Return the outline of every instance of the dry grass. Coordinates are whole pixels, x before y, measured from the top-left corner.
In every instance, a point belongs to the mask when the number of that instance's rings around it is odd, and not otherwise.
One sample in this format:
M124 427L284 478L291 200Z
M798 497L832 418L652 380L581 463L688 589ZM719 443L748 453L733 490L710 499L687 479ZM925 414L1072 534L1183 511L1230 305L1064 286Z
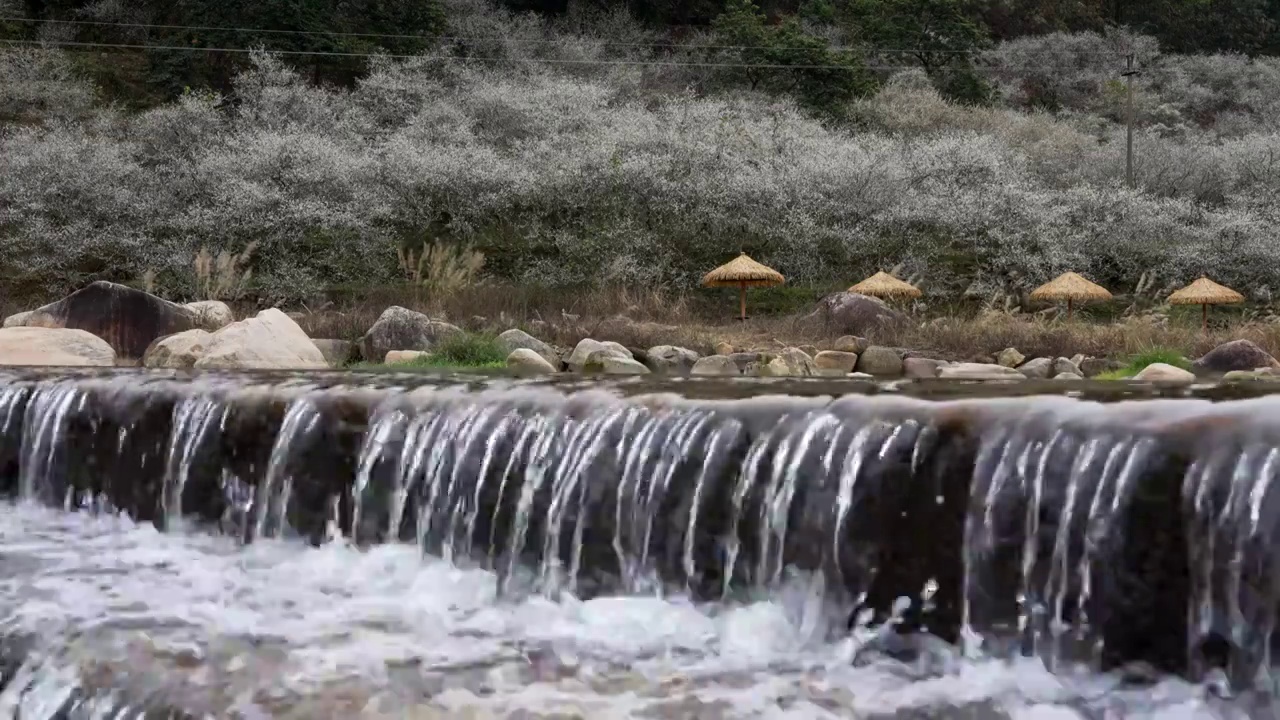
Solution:
M224 249L216 256L203 246L195 257L193 263L193 273L198 297L202 300L213 300L234 301L242 298L252 277L251 263L253 254L257 248L259 242L253 241L246 246L243 251L237 254ZM154 285L154 273L149 272L147 284Z

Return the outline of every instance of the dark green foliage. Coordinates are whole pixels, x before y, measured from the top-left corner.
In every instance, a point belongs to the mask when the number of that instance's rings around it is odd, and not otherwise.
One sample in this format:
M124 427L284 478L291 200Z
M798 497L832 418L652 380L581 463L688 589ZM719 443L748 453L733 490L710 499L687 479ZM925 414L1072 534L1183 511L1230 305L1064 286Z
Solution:
M875 84L860 58L848 51L832 49L826 40L806 34L797 19L792 17L772 25L752 0L727 0L725 11L713 24L719 44L738 47L732 53L738 65L756 66L736 68L734 72L753 88L791 94L804 106L829 116L839 116L844 102L874 90Z

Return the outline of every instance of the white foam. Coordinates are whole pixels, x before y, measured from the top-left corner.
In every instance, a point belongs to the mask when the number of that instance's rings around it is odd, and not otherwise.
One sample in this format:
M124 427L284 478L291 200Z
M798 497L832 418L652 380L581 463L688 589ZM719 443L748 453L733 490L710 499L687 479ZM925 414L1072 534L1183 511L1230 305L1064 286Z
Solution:
M220 717L237 707L244 717L403 717L447 715L502 716L515 710L576 712L586 717L836 718L919 708L940 708L933 716L945 718L949 709L984 702L1020 720L1065 720L1082 716L1071 706L1109 687L1100 677L1049 674L1038 662L966 661L942 676L919 678L890 663L855 668L848 662L849 646L803 584L790 586L776 596L739 606L697 606L682 598L626 597L497 600L494 575L423 557L415 547L388 545L362 550L338 542L317 549L274 539L243 548L229 539L198 534L164 533L117 518L64 513L41 507L2 505L0 509L0 617L8 631L38 631L53 647L73 648L76 663L110 662L127 677L183 687L175 697L196 700ZM1125 697L1126 714L1108 717L1203 717L1197 688L1169 680L1147 699Z

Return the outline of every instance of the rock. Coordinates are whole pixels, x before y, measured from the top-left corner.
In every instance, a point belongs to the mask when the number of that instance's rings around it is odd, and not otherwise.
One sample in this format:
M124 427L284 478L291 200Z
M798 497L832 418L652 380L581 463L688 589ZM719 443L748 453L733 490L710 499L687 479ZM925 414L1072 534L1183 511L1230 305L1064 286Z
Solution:
M1082 375L1080 368L1070 360L1063 357L1059 357L1054 362L1054 375L1067 374Z
M964 380L980 380L984 381L1001 380L1025 380L1025 376L1017 370L1009 367L997 364L965 363L957 363L940 369L939 377L943 379Z
M838 370L845 374L853 372L858 360L858 355L852 352L838 351L823 351L816 354L813 360L814 365L820 369Z
M141 359L152 342L158 338L200 327L195 313L183 306L133 288L109 282L98 281L76 291L58 301L34 310L23 325L33 327L79 329L89 332L105 340L120 358Z
M431 353L425 351L413 350L394 350L388 352L384 357L384 364L391 365L410 364L431 357Z
M199 328L207 331L213 332L234 322L235 318L229 306L221 301L212 300L187 303L183 306L193 312Z
M1123 367L1123 363L1117 361L1104 358L1086 358L1076 365L1080 368L1082 374L1087 378L1093 378L1103 373L1119 369Z
M1056 374L1053 379L1056 381L1061 381L1084 380L1083 376L1077 373L1067 372Z
M903 360L903 366L905 377L909 379L928 379L937 378L940 370L946 363L942 361L934 359L921 357L908 357Z
M1136 375L1133 379L1137 381L1165 384L1192 384L1196 379L1194 374L1186 370L1164 363L1152 363Z
M116 352L106 341L84 330L75 329L32 327L10 327L0 329L0 365L65 366L114 366L116 358Z
M25 326L27 320L33 313L33 311L22 312L16 313L5 318L2 325L3 328L18 327Z
M796 346L794 347L804 353L812 359L819 352L816 346L809 344Z
M463 334L461 329L448 323L433 320L425 315L396 305L387 308L359 341L360 356L367 361L382 362L388 352L395 350L407 350L430 351L438 344L446 339Z
M331 367L341 367L358 358L358 349L354 342L338 339L312 339L313 344L320 350L322 355Z
M1194 372L1205 374L1218 374L1236 370L1252 370L1265 367L1280 367L1278 361L1252 341L1242 339L1228 342L1214 348L1193 363Z
M904 362L898 351L880 346L871 346L860 355L857 369L877 377L897 377L902 375L904 371Z
M213 333L205 353L195 364L196 369L223 368L270 369L324 369L329 366L322 353L295 322L277 308L260 311L256 316L233 323Z
M875 377L867 373L859 372L848 373L847 377L851 379L871 380Z
M1082 365L1087 358L1084 354L1078 353L1070 358L1070 362L1077 367L1082 367Z
M742 370L736 362L729 356L717 354L703 357L696 361L691 370L691 374L697 376L736 376L742 374Z
M623 346L615 342L601 342L589 338L585 338L576 345L574 349L564 361L570 370L577 372L582 372L584 366L593 353L602 352L613 357L628 359L633 359L632 354Z
M648 367L650 362L647 349L633 346L626 346L627 351L628 351L633 359Z
M907 316L891 308L879 299L847 291L832 294L822 299L813 313L809 314L808 319L816 319L826 323L828 327L843 333L854 335L867 335L882 330L903 325L907 322Z
M648 349L646 353L647 359L645 363L654 372L686 374L690 372L699 358L698 353L682 347L667 345L659 345Z
M740 372L746 373L748 368L767 363L771 358L759 353L736 352L728 355L738 366Z
M735 352L735 348L729 343L721 340L714 345L715 354L728 356Z
M785 369L785 372L771 374L784 376L805 377L817 375L817 368L812 357L800 348L790 347L781 351L777 356L770 359L767 364L771 369Z
M521 374L549 374L557 372L557 367L552 364L543 356L532 348L515 348L508 356L506 360L507 367Z
M561 362L559 353L548 344L521 330L513 328L505 331L497 336L496 342L505 350L510 353L518 349L529 349L541 356L552 366L558 368Z
M211 333L202 329L193 329L156 339L146 350L142 359L143 366L150 368L173 368L184 369L194 367L196 362L204 355L213 337Z
M605 354L595 354L588 363L588 367L594 367L597 362L602 373L612 375L639 375L651 373L648 367L636 360L628 358L617 357Z
M1030 379L1047 379L1052 377L1055 373L1055 365L1054 360L1047 358L1035 358L1024 363L1017 368L1024 376Z
M860 354L870 347L870 341L865 338L851 335L845 335L837 339L832 347L838 351Z
M1026 357L1015 348L1009 347L997 353L995 360L998 365L1009 368L1016 368L1024 363Z

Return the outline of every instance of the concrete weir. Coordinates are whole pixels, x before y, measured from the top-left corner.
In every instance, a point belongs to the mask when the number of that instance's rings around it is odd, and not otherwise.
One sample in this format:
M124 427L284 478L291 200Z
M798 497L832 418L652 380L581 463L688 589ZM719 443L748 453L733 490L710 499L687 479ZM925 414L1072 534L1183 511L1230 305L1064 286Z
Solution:
M1241 685L1268 668L1279 597L1280 398L1237 400L1159 399L1105 404L1053 396L933 401L891 395L693 400L665 393L625 397L613 392L546 387L404 386L350 375L317 381L269 381L253 376L178 377L116 372L101 376L0 375L0 489L8 495L78 510L121 512L164 528L181 518L244 539L295 535L317 544L339 532L361 543L414 542L430 553L491 568L506 582L530 582L546 593L647 592L660 585L710 599L779 586L789 570L821 572L831 593L908 632L922 630L954 643L970 637L1016 636L1020 651L1056 661L1088 659L1104 670L1142 661L1162 671L1198 675L1216 665Z

